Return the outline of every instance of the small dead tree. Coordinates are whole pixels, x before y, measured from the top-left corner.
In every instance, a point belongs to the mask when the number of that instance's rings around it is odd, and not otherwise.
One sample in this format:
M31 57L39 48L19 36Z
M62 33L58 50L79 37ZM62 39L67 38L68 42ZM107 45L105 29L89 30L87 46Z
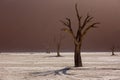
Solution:
M82 18L82 16L80 16L78 11L77 4L75 4L76 16L77 16L78 26L77 32L76 35L73 31L71 23L71 19L70 18L66 18L66 21L60 20L60 22L64 23L62 24L66 26L66 28L64 28L61 30L67 32L71 34L73 38L75 47L74 54L74 63L75 67L82 67L81 51L81 49L83 38L90 29L98 27L96 25L100 23L96 22L92 22L93 18L94 17L91 17L88 13L87 15L83 21L81 20Z
M115 54L115 46L113 46L109 49L111 49L112 55L113 57Z
M57 50L56 48L57 52L57 57L58 57L62 56L60 54L60 50L62 42L62 41L64 38L64 36L60 34L61 35L57 38L56 36L54 41L56 44L56 46Z
M51 52L51 46L52 48L51 42L46 42L48 43L44 45L47 45L45 47L46 49L46 53L50 54Z
M47 47L46 49L46 53L49 53L50 55L50 47Z

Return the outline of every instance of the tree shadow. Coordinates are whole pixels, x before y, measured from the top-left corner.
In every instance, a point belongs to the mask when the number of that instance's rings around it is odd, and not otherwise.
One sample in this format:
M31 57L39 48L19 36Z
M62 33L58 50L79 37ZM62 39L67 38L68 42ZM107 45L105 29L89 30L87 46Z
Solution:
M57 70L54 70L42 72L33 72L29 73L30 76L34 76L34 77L38 76L42 76L53 75L70 75L72 74L68 74L67 71L71 69L68 67L65 68Z
M53 71L55 72L54 75L61 75L61 73L65 75L71 75L66 72L71 69L68 67L58 70Z
M52 55L50 56L46 56L43 58L57 58L66 57L64 56L60 56Z
M61 57L65 57L60 55L60 56L55 55L57 56L47 56L50 57L59 57L57 58Z

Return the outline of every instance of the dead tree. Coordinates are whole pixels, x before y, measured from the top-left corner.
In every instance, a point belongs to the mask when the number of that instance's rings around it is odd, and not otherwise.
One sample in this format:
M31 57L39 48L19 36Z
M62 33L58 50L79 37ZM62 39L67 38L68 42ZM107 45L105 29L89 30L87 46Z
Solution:
M46 51L46 53L50 54L51 52L51 42L48 42L46 46L45 45Z
M115 46L112 46L111 48L112 56L116 55L115 54Z
M46 53L49 53L50 55L50 47L46 48Z
M56 46L57 50L56 48L57 52L57 57L58 57L62 56L60 54L60 50L62 42L62 41L64 38L65 37L60 34L61 35L57 38L56 36L54 41L56 44Z
M98 27L96 25L100 23L96 22L92 22L93 18L94 17L91 17L88 13L87 15L83 20L82 22L82 16L80 16L78 11L77 4L75 4L75 8L78 24L78 28L76 34L74 33L72 27L71 23L71 19L70 18L66 18L66 21L60 20L60 22L64 23L62 24L66 26L66 28L62 28L62 32L63 31L67 32L71 34L74 42L75 47L74 52L74 63L75 67L82 67L81 51L81 49L83 38L90 29Z

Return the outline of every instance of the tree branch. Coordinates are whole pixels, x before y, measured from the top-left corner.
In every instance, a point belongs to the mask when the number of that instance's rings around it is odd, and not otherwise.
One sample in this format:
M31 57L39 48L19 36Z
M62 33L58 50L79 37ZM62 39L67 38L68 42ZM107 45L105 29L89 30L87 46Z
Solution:
M88 13L85 19L81 28L83 30L88 23L94 18L92 17L90 17Z
M81 27L81 18L82 18L79 14L78 7L77 9L77 4L75 4L75 8L78 21L79 30Z
M69 29L67 28L63 28L60 30L67 32L71 34L75 43L78 44L78 42L75 37L74 33Z
M79 15L79 10L78 12L77 4L75 4L76 15L78 20L78 27L76 37L76 39L79 43L81 32L81 20L82 16Z
M59 21L64 25L68 27L69 25L69 23L61 20Z
M87 33L89 29L93 28L97 28L97 26L96 25L101 23L96 22L98 23L94 23L89 26L83 31L82 36L82 37Z
M63 28L60 30L67 32L71 34L73 38L75 43L77 44L77 41L75 36L71 27L71 20L68 18L66 18L67 22L61 20L59 21L63 23L63 25L64 25L68 28Z

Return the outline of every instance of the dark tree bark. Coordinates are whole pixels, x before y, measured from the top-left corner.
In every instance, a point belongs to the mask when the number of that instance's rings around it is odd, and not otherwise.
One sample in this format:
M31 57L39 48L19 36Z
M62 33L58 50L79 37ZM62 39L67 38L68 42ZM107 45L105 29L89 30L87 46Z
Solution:
M74 62L75 67L78 67L82 66L81 51L79 50L81 50L79 45L77 45L75 44L74 59L75 59Z
M114 56L115 55L113 50L112 52L112 56Z
M75 47L74 54L74 59L75 67L82 67L81 51L82 42L83 38L86 34L91 28L96 28L96 25L100 23L96 22L94 23L93 21L92 23L93 17L89 16L89 14L87 14L87 15L83 21L81 21L82 17L83 16L80 16L77 8L77 4L76 3L75 7L78 24L78 27L76 35L75 33L74 33L72 28L71 25L71 19L70 18L66 18L66 21L61 21L63 24L64 25L68 28L64 28L61 30L69 33L72 35Z

